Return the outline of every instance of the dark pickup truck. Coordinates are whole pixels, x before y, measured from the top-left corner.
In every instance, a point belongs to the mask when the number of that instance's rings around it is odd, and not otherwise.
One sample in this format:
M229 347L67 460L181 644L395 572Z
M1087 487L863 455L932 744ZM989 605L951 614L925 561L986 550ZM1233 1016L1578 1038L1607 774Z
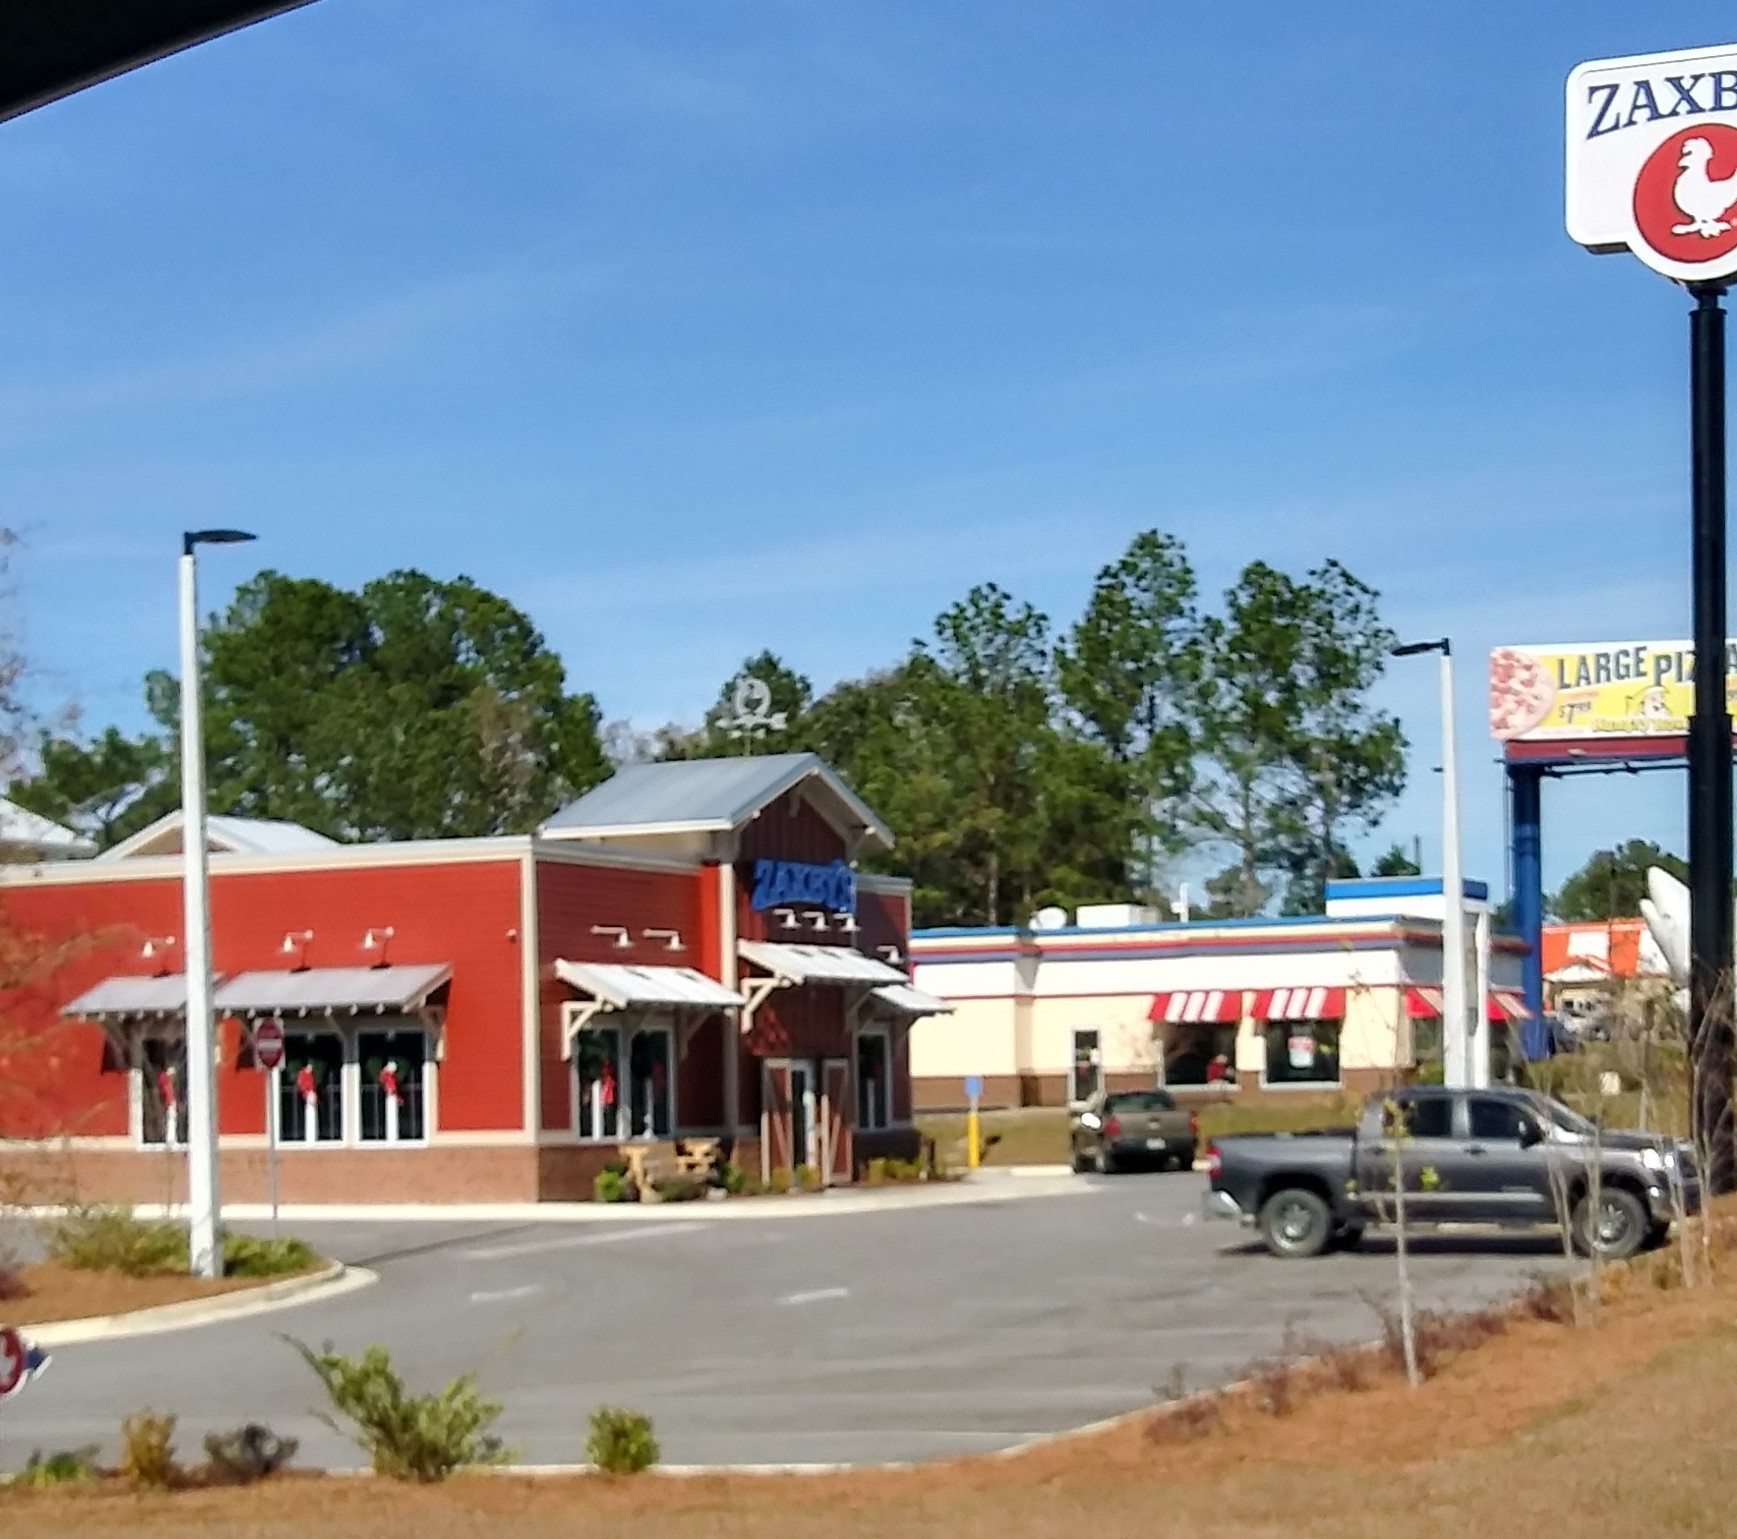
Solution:
M1355 1245L1368 1225L1394 1222L1394 1158L1402 1163L1407 1228L1453 1223L1513 1227L1558 1226L1565 1210L1576 1247L1613 1260L1662 1241L1677 1211L1695 1212L1700 1192L1688 1147L1657 1134L1603 1132L1560 1101L1505 1087L1470 1091L1415 1086L1369 1100L1357 1127L1330 1132L1223 1137L1209 1147L1208 1215L1255 1226L1273 1255L1295 1259ZM1588 1201L1595 1150L1599 1177L1597 1215ZM1404 1131L1389 1131L1396 1115Z

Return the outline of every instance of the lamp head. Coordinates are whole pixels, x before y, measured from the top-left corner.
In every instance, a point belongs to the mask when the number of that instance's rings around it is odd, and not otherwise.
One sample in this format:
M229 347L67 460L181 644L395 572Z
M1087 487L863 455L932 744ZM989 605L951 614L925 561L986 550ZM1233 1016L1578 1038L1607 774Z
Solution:
M1432 652L1438 652L1445 656L1451 655L1451 646L1449 638L1444 637L1435 640L1414 642L1397 644L1390 648L1390 656L1403 657Z
M236 544L254 541L258 536L246 531L221 528L184 532L184 555L192 555L197 546L208 544Z

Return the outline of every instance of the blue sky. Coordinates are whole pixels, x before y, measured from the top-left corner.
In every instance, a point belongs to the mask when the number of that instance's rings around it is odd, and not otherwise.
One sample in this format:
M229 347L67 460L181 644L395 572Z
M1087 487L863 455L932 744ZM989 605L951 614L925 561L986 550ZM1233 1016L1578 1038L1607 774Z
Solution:
M173 659L173 563L182 527L235 522L260 532L257 562L350 585L399 565L475 577L526 607L609 717L694 720L742 655L769 645L822 684L890 660L971 582L994 579L1066 621L1132 532L1157 525L1183 537L1211 591L1256 557L1296 570L1335 555L1380 589L1396 630L1456 641L1469 872L1503 882L1501 782L1483 720L1482 655L1494 643L1685 635L1688 624L1685 297L1630 259L1585 255L1561 231L1562 78L1581 58L1729 41L1729 7L1606 3L1250 4L753 0L323 0L0 127L0 516L30 541L15 572L43 702L74 701L88 726L141 723L140 675ZM1555 883L1596 845L1636 834L1682 844L1680 778L1581 781L1546 791L1547 879ZM1437 842L1434 676L1421 660L1383 686L1417 744L1413 785L1380 836ZM255 560L247 550L206 560L211 605Z

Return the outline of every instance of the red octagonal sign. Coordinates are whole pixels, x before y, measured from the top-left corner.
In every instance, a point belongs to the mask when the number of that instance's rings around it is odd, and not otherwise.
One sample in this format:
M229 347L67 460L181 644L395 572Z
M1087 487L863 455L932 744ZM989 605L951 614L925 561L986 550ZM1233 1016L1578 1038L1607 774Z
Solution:
M0 1398L10 1395L20 1386L27 1369L27 1349L17 1331L9 1327L2 1327L0 1331Z
M260 1022L254 1031L253 1044L255 1060L259 1068L268 1072L279 1067L284 1057L284 1035L281 1023L274 1019L267 1019Z

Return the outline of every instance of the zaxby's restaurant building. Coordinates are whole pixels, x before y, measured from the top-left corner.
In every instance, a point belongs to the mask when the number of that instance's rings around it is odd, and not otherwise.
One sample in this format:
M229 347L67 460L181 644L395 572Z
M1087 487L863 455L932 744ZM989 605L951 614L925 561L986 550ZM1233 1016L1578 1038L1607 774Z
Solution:
M226 1201L264 1200L272 1110L284 1202L587 1199L596 1173L630 1140L719 1136L748 1170L813 1165L828 1182L849 1181L871 1157L915 1154L908 1047L912 1022L948 1007L910 986L908 884L857 874L855 859L892 842L883 824L812 754L632 766L555 815L535 836L340 845L296 826L215 817L210 832L222 1181ZM0 1108L0 1161L50 1180L74 1180L83 1199L178 1200L184 1189L185 1035L179 820L172 817L98 857L0 869L4 929L56 962L13 995L13 1029L35 1041ZM253 1033L268 1019L282 1026L284 1059L270 1072L256 1066Z

